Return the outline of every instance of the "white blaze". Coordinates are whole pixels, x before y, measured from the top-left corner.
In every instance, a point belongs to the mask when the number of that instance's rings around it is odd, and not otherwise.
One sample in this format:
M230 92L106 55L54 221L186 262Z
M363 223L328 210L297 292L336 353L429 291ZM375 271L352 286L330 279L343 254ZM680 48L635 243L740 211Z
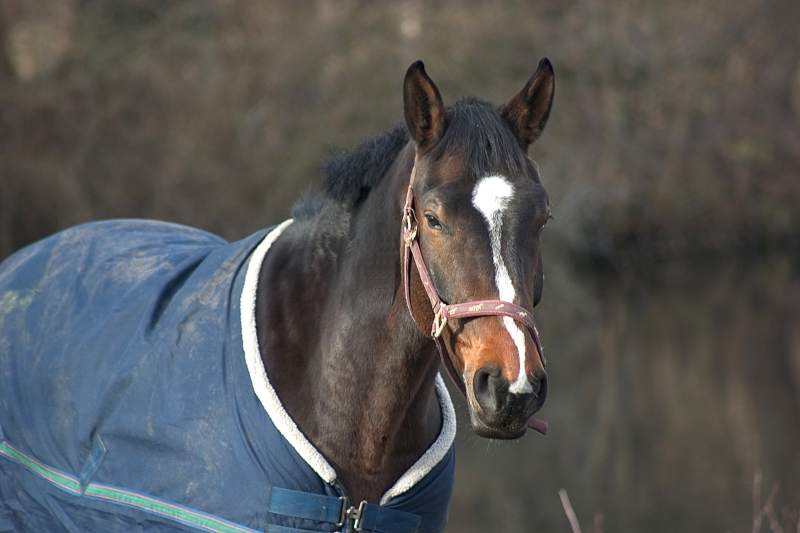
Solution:
M500 299L514 303L516 294L501 253L502 229L504 212L514 195L514 190L511 184L502 176L489 176L483 178L477 183L473 192L473 205L484 217L488 224L493 261L495 268L495 279ZM525 370L525 339L524 332L512 318L503 316L503 322L518 350L519 364L519 373L517 379L510 385L509 392L516 394L532 392L532 387L527 378Z

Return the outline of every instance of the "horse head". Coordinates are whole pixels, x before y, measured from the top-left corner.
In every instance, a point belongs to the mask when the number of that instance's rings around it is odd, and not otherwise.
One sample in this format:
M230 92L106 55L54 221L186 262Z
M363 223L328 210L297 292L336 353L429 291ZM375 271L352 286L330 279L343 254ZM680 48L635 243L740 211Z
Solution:
M468 399L472 427L479 436L498 438L516 438L525 433L529 418L543 406L547 392L545 361L531 312L541 297L544 280L541 251L541 233L550 215L549 201L535 164L527 155L528 148L540 135L548 119L554 95L554 73L550 62L545 58L522 90L501 108L471 98L446 108L437 88L418 61L409 68L404 82L404 110L407 129L415 147L415 158L406 201L405 246L411 249L410 238L417 240L417 252L425 266L407 269L407 301L418 329L437 338L455 370L454 380Z

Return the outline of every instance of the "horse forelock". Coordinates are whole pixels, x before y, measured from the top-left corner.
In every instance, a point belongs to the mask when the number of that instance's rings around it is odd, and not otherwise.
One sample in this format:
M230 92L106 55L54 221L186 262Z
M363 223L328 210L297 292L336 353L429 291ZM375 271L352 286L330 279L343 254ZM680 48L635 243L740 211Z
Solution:
M494 104L473 97L469 97L459 101L448 109L448 121L445 133L439 144L432 149L429 155L435 161L441 160L451 154L458 153L461 159L463 171L473 182L484 176L492 174L517 175L523 170L525 164L524 157L511 129L501 116L499 110Z

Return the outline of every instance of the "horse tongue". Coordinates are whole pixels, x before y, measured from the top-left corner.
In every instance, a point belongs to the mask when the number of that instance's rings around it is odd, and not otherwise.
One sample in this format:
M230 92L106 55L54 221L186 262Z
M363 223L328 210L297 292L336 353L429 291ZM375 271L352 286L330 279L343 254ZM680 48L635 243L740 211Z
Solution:
M547 433L548 425L546 421L540 419L535 417L532 417L528 420L527 425L528 427L544 435Z

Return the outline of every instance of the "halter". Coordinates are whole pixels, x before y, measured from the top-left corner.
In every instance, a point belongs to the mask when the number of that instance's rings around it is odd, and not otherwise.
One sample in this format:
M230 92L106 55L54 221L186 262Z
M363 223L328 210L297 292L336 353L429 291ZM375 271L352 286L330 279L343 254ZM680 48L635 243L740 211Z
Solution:
M404 244L404 255L402 271L406 303L413 320L410 292L410 268L412 256L434 313L430 336L435 342L443 365L447 373L462 395L467 401L466 386L460 377L451 358L445 355L446 351L441 340L441 335L448 321L452 319L471 318L486 316L504 316L509 317L524 325L531 333L542 364L546 369L546 363L537 328L532 313L513 303L501 300L480 300L457 304L447 304L443 302L435 288L421 253L418 236L418 223L413 206L414 195L413 186L415 182L417 166L416 159L412 170L403 213L402 236ZM528 426L544 435L547 430L547 422L531 416Z

